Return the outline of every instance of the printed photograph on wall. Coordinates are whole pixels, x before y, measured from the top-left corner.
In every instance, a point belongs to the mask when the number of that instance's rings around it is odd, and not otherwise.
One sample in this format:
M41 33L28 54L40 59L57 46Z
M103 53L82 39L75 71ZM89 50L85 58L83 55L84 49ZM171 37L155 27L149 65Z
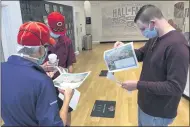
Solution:
M68 29L68 25L66 24L65 23L65 28Z
M58 11L57 6L58 5L53 5L53 10L54 12Z
M60 6L60 11L62 15L63 13L63 8L64 7Z
M50 5L49 4L45 4L45 10L48 15L50 12Z
M48 24L47 17L48 16L43 16L43 20L46 25Z

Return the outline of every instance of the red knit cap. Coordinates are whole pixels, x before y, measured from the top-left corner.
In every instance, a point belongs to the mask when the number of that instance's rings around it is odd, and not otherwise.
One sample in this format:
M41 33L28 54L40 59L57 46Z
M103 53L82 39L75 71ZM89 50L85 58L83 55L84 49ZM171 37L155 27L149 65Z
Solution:
M17 38L18 45L19 44L25 46L39 46L43 45L48 44L54 45L55 44L55 40L52 38L50 38L50 33L48 28L45 24L38 22L27 22L25 23L20 26L19 32Z

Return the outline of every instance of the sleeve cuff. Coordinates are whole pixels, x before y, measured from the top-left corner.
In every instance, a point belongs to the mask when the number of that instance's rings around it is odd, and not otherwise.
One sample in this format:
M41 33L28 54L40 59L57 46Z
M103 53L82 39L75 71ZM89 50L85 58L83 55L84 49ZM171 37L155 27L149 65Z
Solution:
M137 89L140 90L144 89L145 87L146 82L144 81L138 81L137 85Z

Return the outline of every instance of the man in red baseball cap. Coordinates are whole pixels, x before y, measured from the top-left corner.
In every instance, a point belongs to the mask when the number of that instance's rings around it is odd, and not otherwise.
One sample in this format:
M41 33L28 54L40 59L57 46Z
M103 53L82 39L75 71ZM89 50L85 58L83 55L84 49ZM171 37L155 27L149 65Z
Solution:
M73 94L73 90L68 88L64 91L62 90L58 91L65 95L65 99L60 111L59 110L57 102L57 97L52 80L47 76L45 71L40 66L43 62L46 57L47 52L47 48L46 48L48 44L54 44L55 42L50 36L49 29L45 24L37 22L28 22L21 25L17 38L18 45L18 53L9 57L7 62L1 63L2 71L2 86L1 84L2 91L1 104L2 118L6 126L64 126L67 121L67 117L69 104Z
M53 53L56 54L59 61L58 65L64 68L67 68L69 72L69 73L73 72L73 66L72 66L76 61L75 53L74 52L72 43L70 39L65 35L66 31L65 24L65 17L61 14L58 12L53 12L49 14L47 18L47 24L50 30L50 35L56 40L56 44L54 45L50 45L49 48L49 53ZM58 103L60 109L63 102L58 96ZM68 116L68 121L67 125L70 125L71 115L70 113L69 113ZM53 79L59 76L59 75L58 71L54 76ZM72 109L73 108L69 107L69 112L70 112L72 111ZM57 94L59 94L59 92L56 87Z
M56 40L56 44L54 45L50 45L49 48L49 53L54 53L58 56L59 62L59 66L63 67L64 68L68 68L68 69L70 73L73 72L73 68L72 66L76 61L75 53L74 52L72 42L70 38L69 38L65 35L67 30L66 31L65 24L65 18L61 13L57 12L53 12L49 14L47 18L47 24L50 30L50 35Z

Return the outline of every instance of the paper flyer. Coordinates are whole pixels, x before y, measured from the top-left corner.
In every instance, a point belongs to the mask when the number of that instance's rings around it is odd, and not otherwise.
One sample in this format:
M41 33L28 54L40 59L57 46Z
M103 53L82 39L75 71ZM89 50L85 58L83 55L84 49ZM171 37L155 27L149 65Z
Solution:
M80 92L79 91L75 89L74 92L73 96L69 104L70 107L74 110L76 110L80 97ZM63 100L64 100L64 95L60 93L59 93L58 97Z
M61 89L70 88L75 89L79 87L80 87L80 86L85 80L89 75L91 72L86 72L82 73L64 73L60 74L57 78L53 80L53 82L56 88L57 87Z
M126 70L133 68L137 68L138 67L138 63L134 49L133 44L133 42L131 42L117 48L113 48L115 49L108 50L104 52L104 59L109 72L116 72Z

